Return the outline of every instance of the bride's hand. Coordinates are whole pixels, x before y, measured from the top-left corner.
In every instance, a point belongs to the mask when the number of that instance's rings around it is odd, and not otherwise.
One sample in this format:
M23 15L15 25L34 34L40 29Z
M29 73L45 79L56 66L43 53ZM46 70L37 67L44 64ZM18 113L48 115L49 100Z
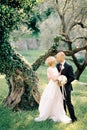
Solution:
M58 87L62 87L62 86L61 82L57 80Z

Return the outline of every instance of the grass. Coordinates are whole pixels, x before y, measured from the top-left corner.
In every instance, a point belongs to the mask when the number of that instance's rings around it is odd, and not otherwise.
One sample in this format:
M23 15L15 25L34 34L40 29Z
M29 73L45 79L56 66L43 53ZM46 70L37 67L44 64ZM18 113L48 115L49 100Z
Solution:
M38 123L34 122L34 118L37 117L38 113L38 110L30 111L24 111L14 112L12 111L8 108L4 106L2 102L3 102L4 98L7 96L8 92L8 87L4 76L0 76L0 130L87 130L87 87L79 85L78 83L74 84L73 85L72 98L72 102L74 106L77 118L78 118L78 120L77 122L72 124L73 123L66 125L68 124L59 123L55 123L51 120L43 121L45 122L40 122ZM46 85L48 81L47 80L46 75L46 71L47 67L44 65L37 70L37 73L40 80L40 91L42 92ZM21 53L25 56L27 60L31 63L36 60L38 56L42 53L43 53L42 51L38 51L32 50L33 51L26 52L22 51ZM85 70L82 74L80 80L81 81L85 82L87 79L87 75L86 77L87 71L87 69L85 69ZM73 66L74 68L74 65Z

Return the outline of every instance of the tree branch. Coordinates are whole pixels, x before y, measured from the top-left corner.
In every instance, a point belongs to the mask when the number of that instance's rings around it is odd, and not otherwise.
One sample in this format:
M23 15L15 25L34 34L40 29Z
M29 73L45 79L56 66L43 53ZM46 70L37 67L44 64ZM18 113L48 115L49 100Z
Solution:
M83 39L87 40L87 37L83 36L85 37L79 37L75 38L72 42L74 42L79 39Z
M58 4L58 0L56 0L56 2L55 7L60 17L61 20L63 16L62 15L60 11L59 5Z
M42 63L44 63L45 59L50 56L53 55L53 56L57 54L59 52L57 48L58 46L58 44L56 43L54 44L53 45L45 54L44 54L39 57L32 65L33 70L35 71L39 68ZM71 56L80 51L83 50L87 49L87 45L84 46L80 48L77 48L73 50L70 50L62 51L66 54L64 55Z
M53 56L57 54L58 51L57 48L59 44L57 43L53 44L53 46L44 54L39 56L39 57L32 65L33 70L36 71L39 67L45 60L48 56L53 55Z
M63 52L66 54L64 55L71 56L78 52L82 50L86 50L87 49L87 45L84 46L80 48L77 48L73 50L69 50Z
M64 5L63 10L65 9L67 4L68 0L66 0Z
M67 39L61 38L62 41L72 44L72 42L71 41Z
M80 25L81 28L87 28L86 24L85 26L82 22L74 22L69 29L69 32L74 26L79 25Z

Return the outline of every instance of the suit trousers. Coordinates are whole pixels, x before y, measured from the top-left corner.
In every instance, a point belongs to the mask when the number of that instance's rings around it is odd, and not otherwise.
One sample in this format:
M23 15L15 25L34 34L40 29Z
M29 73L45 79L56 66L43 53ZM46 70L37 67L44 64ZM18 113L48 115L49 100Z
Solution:
M72 120L76 119L75 115L74 108L71 101L71 90L70 89L66 89L65 97L64 104L64 108L66 112L66 106L67 106L70 116Z

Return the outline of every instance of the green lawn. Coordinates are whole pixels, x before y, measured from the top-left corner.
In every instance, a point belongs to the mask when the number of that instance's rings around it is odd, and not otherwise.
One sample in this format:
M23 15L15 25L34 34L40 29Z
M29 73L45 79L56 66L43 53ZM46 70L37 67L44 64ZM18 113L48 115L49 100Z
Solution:
M68 124L58 123L54 123L53 121L49 120L43 122L39 122L39 123L34 122L34 118L38 115L38 110L30 111L25 111L13 112L8 108L5 107L2 102L7 95L8 91L8 87L6 83L5 77L4 76L0 76L0 130L87 130L87 87L79 85L80 84L75 84L73 85L72 100L78 120L77 122L72 124L73 123L66 125ZM46 71L47 67L44 65L37 70L37 73L40 80L39 82L40 86L40 91L42 92L46 85L48 81L47 80L46 75ZM32 50L27 52L23 51L21 52L26 58L30 63L33 63L42 52L43 54L43 51L36 51ZM80 81L87 82L87 67L86 69L81 76ZM74 65L73 66L74 68Z

